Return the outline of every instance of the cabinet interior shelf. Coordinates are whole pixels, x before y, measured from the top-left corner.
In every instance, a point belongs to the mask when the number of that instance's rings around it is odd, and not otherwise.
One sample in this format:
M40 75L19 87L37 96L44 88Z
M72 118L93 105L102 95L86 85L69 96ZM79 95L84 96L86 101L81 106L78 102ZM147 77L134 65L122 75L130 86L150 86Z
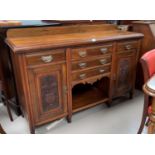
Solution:
M106 94L98 88L93 85L86 84L88 85L82 85L82 84L78 86L76 88L76 85L72 93L73 97L73 102L72 109L73 107L73 112L77 112L94 106L98 104L104 103L104 102L108 101L108 96L106 96Z

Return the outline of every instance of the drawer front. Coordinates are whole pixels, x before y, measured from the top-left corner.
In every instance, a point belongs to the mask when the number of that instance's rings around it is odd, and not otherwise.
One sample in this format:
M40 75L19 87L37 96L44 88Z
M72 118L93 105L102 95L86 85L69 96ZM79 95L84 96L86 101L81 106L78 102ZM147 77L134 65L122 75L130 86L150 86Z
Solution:
M137 53L137 49L131 49L133 50L129 50L121 51L117 52L117 55L120 55L129 56L134 54Z
M138 47L138 41L121 41L123 42L119 42L117 45L117 52L121 52L124 51L125 52L129 50L137 49Z
M110 62L111 64L111 56L107 56L105 57L106 56L95 59L87 60L80 61L76 61L72 62L72 69L73 73L75 71L83 70L89 68L91 68L99 66L108 65Z
M40 52L36 54L30 54L26 55L27 64L30 65L37 65L51 63L64 62L66 58L65 55L65 50L49 50L51 51L46 51Z
M72 60L79 60L83 58L90 58L90 56L100 56L104 55L109 54L111 53L113 49L112 44L106 44L108 45L99 46L95 46L91 47L83 48L72 49L72 54L71 52L72 58Z
M110 64L109 66L97 67L94 69L90 69L86 71L83 71L75 73L72 74L72 81L78 81L82 80L95 76L108 73L110 72Z

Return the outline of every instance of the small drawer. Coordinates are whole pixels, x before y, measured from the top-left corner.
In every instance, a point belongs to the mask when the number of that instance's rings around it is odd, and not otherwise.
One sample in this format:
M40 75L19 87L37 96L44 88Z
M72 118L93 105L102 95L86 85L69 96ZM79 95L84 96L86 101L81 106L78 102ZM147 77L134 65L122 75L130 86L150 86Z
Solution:
M76 71L80 70L94 67L103 65L107 65L107 64L111 63L111 56L107 56L105 57L106 56L95 59L87 60L80 61L76 61L72 62L72 71Z
M124 56L122 55L127 56L129 56L137 54L137 49L131 49L133 50L129 50L121 51L117 52L117 56L118 55Z
M65 50L52 50L48 51L44 51L34 54L27 54L26 56L28 66L29 65L37 65L51 63L55 63L65 61Z
M138 47L138 41L124 41L117 44L117 52L119 52L131 50L139 48Z
M109 54L112 52L113 48L112 44L106 44L108 45L99 46L95 46L83 48L72 49L72 54L71 52L72 58L72 60L79 60L83 58L88 58L94 56L99 56Z
M97 67L94 69L90 69L86 71L82 71L75 73L72 74L72 81L78 81L82 80L95 76L108 73L110 72L110 65L108 66L101 67Z

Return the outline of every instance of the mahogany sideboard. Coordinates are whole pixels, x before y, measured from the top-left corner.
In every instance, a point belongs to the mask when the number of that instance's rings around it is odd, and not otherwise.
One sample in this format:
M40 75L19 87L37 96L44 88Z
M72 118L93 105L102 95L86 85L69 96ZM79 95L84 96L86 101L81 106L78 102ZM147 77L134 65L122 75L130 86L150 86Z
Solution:
M10 48L11 59L14 71L18 97L22 111L28 120L31 133L35 133L35 127L65 117L67 117L68 122L71 122L71 118L73 113L92 107L98 104L105 103L109 105L112 101L112 99L128 94L132 98L134 90L136 68L141 41L143 34L118 30L115 25L105 24L100 24L98 25L79 25L55 27L34 28L16 29L11 29L7 31L7 37L6 42Z

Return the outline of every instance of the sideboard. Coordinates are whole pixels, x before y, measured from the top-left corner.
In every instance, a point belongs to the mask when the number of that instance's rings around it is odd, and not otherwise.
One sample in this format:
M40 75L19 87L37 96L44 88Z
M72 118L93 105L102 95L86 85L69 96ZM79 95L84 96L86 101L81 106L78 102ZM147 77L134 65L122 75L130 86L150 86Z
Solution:
M39 126L52 121L65 117L67 118L68 122L71 122L72 114L99 104L104 103L109 106L113 99L128 94L131 99L133 95L135 82L136 68L141 41L143 34L118 30L117 26L108 24L98 24L96 25L79 25L55 27L32 28L16 29L11 29L7 31L7 37L6 42L10 49L11 58L16 85L19 102L22 110L29 123L31 133L35 133L35 127Z

